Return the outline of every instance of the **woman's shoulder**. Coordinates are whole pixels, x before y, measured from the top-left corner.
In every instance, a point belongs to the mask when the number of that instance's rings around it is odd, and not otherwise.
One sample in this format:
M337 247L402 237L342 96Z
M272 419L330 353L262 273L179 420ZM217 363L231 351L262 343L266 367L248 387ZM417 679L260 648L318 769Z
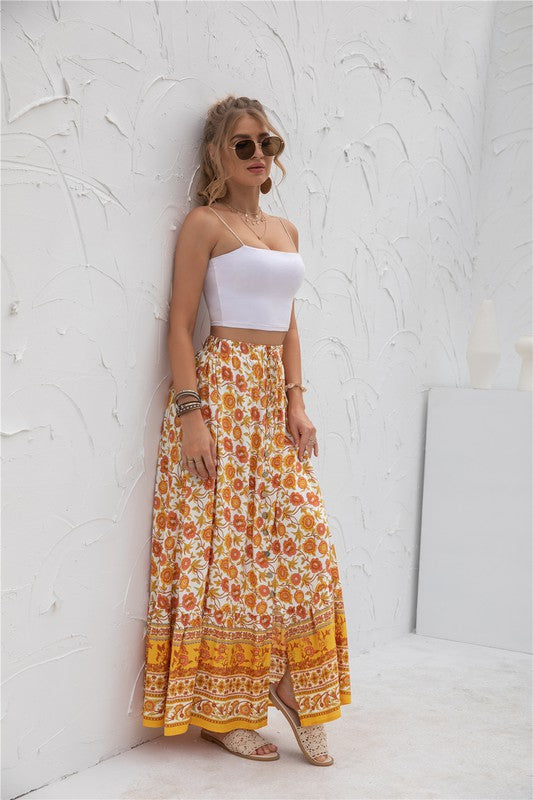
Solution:
M209 209L207 205L201 205L193 208L186 214L182 222L182 228L185 227L192 230L193 229L198 232L205 233L216 232L217 228L217 219L215 214Z
M192 208L186 215L184 221L191 219L193 220L209 218L214 217L210 208L206 205L200 205Z
M278 219L285 225L296 244L298 247L298 230L295 224L291 221L281 216L277 216L277 220Z
M295 231L296 230L296 226L295 225L292 221L280 215L274 215L275 218L279 219L288 226L292 227Z

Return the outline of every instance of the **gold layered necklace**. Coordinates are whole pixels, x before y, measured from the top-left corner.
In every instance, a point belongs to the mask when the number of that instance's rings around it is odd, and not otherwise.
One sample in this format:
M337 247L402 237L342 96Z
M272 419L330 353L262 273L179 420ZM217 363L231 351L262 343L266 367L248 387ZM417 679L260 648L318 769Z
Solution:
M258 208L258 212L254 214L235 208L226 202L220 201L222 205L224 205L231 210L238 214L241 218L246 226L262 241L266 231L267 220L261 208ZM264 223L262 235L260 234L249 225L249 219L253 225L259 225Z

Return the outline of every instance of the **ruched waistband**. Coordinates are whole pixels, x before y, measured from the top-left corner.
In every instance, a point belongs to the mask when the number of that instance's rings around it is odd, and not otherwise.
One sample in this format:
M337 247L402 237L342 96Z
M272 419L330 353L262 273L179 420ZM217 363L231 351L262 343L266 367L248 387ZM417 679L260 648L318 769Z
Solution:
M228 338L216 336L212 334L208 334L202 346L204 350L213 351L219 351L222 347L243 354L255 354L259 356L272 356L281 359L283 351L283 344L277 344L253 343L235 340Z

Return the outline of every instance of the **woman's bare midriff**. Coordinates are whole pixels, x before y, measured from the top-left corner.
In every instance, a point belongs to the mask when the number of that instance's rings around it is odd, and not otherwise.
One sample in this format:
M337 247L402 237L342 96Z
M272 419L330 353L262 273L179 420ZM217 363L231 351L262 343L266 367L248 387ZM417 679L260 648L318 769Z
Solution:
M243 341L252 344L258 344L277 345L282 344L286 335L286 331L275 331L252 329L239 328L223 326L210 326L210 333L215 336L223 338L228 338L237 341Z

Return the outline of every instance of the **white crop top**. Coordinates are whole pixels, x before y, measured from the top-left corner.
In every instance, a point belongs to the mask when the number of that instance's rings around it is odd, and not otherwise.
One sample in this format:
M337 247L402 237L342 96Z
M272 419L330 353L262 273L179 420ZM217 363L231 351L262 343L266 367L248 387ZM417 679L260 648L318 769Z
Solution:
M285 331L289 329L293 298L304 279L305 265L299 253L274 250L246 245L215 210L211 209L241 243L241 247L209 259L203 288L203 292L212 325L268 330ZM280 219L290 239L294 243L285 225Z

